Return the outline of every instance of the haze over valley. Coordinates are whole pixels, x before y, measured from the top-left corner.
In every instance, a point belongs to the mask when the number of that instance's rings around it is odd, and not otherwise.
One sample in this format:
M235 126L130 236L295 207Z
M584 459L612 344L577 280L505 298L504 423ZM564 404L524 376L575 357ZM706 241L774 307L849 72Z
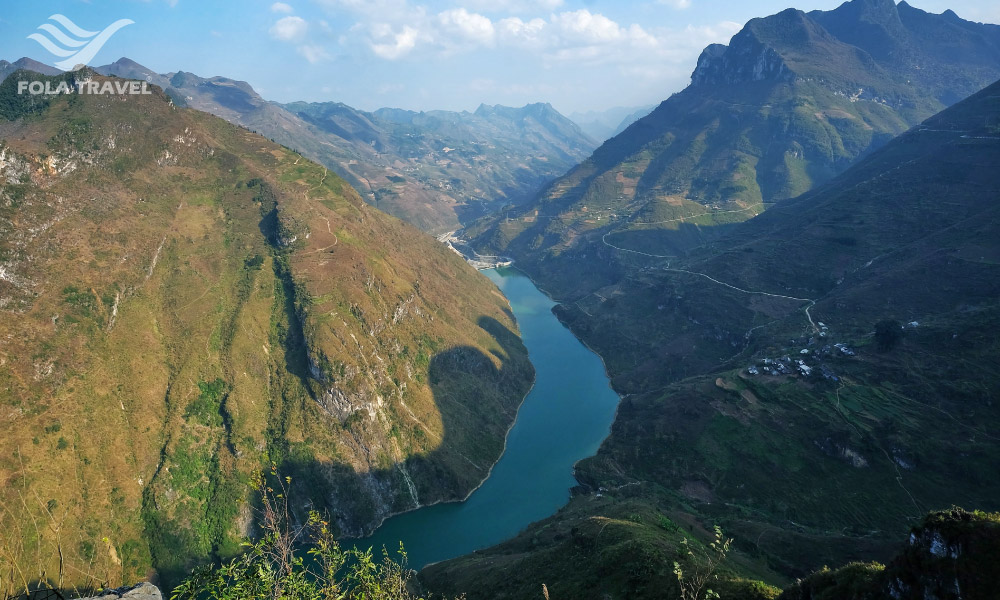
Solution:
M185 0L17 5L0 22L0 434L0 598L368 598L966 599L996 599L1000 538L1000 396L1000 11L987 3L893 0L717 2L313 0L199 6Z

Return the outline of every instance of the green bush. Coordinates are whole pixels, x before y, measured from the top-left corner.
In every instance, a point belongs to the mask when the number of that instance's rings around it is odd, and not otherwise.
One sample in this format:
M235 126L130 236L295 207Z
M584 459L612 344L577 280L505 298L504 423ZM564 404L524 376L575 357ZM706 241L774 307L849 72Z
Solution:
M413 572L406 568L406 555L401 544L399 550L400 562L393 561L384 548L382 561L376 561L371 550L343 550L335 540L327 522L312 510L305 527L293 527L286 492L292 478L286 478L277 492L260 480L255 485L262 493L261 519L264 535L257 541L246 545L246 552L221 566L209 566L198 569L173 590L171 600L310 600L418 600L408 587Z

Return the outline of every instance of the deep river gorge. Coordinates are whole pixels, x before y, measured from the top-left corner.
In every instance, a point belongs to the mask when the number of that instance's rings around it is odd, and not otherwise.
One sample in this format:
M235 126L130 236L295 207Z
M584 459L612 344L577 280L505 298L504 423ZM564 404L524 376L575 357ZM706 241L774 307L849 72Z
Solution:
M378 554L384 545L394 557L400 541L405 545L409 566L414 569L494 545L514 536L531 523L552 515L569 500L570 489L576 484L572 471L575 462L594 454L610 430L619 398L610 386L602 360L578 340L550 311L555 303L535 287L531 280L516 270L503 268L484 272L508 298L536 373L535 384L518 411L516 422L508 434L506 450L485 482L464 501L429 506L389 518L371 537L353 542L358 548L373 546Z

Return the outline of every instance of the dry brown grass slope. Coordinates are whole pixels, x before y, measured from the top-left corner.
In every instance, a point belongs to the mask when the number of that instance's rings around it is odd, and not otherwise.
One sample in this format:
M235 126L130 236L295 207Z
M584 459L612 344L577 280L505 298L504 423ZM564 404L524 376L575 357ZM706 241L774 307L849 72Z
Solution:
M8 119L0 120L0 497L0 584L42 578L72 584L117 583L158 572L169 580L193 563L234 553L240 537L252 531L252 494L248 485L253 473L273 462L293 478L299 512L314 507L330 511L341 532L362 533L388 515L420 504L462 497L480 481L501 452L503 439L533 374L504 297L459 257L412 227L367 206L345 181L287 149L209 115L176 107L159 91L150 96L58 96L32 108L12 101L17 75L0 86Z

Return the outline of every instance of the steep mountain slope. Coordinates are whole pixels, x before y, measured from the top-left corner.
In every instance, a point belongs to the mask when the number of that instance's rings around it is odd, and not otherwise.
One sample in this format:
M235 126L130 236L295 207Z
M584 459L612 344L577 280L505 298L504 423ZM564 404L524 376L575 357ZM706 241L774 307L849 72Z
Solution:
M677 560L688 582L695 575L708 572L704 558L714 540L710 532L688 529L665 516L626 501L607 509L618 518L592 518L569 522L557 518L548 520L549 527L534 538L522 536L476 556L430 566L419 577L434 590L452 593L472 589L469 599L485 598L496 599L533 597L544 580L551 596L577 597L682 599L673 566ZM996 597L996 562L1000 556L1000 514L954 508L927 514L910 532L904 543L894 543L894 557L884 565L875 561L856 561L832 570L826 566L786 587L784 591L745 575L747 560L742 552L731 553L704 582L723 599L750 600L923 600L927 598L989 600ZM521 552L546 553L547 562L524 563ZM632 561L629 573L613 567L615 559ZM568 577L552 580L554 567L563 571ZM482 563L493 563L484 579Z
M501 577L509 587L546 582L554 597L571 596L580 582L565 571L557 549L570 544L566 532L577 526L578 548L598 547L597 523L620 523L599 561L607 576L640 585L645 572L670 564L670 551L657 542L659 514L680 525L719 524L756 563L746 567L776 584L803 576L825 564L888 559L898 535L925 511L955 504L997 510L1000 412L1000 204L1000 82L922 123L814 192L781 203L683 259L664 260L636 255L636 276L556 309L559 316L605 359L616 389L625 393L612 432L596 456L577 465L580 492L554 520L531 527L516 543L438 570L466 582Z
M674 257L714 238L727 224L748 219L778 200L797 196L832 178L872 150L960 98L964 98L1000 78L1000 27L963 21L952 14L932 15L890 0L853 0L835 11L806 13L792 9L750 23L726 46L712 45L702 53L688 88L663 102L655 111L600 147L587 161L548 187L535 202L506 212L500 218L469 228L468 234L484 254L508 254L557 296L572 299L630 273L626 258L634 252Z
M101 73L148 80L164 88L177 104L205 111L252 129L317 161L344 177L372 204L427 231L438 233L453 230L506 204L525 202L543 185L573 167L591 152L597 144L548 105L536 104L518 109L482 106L476 113L437 111L418 113L387 108L370 114L339 103L294 103L283 106L263 100L247 83L221 77L203 78L187 73L159 75L125 58L97 70Z
M482 480L498 456L533 373L505 300L489 281L432 238L367 205L347 183L298 154L208 114L175 107L161 91L149 96L109 95L17 96L17 80L40 76L21 71L0 84L0 456L0 552L29 579L46 574L65 583L115 583L146 575L151 567L168 580L192 563L235 553L241 536L253 531L252 481L272 464L291 479L297 517L312 507L329 511L340 534L368 532L387 515L423 504L462 498ZM91 76L83 72L63 75L52 81Z

